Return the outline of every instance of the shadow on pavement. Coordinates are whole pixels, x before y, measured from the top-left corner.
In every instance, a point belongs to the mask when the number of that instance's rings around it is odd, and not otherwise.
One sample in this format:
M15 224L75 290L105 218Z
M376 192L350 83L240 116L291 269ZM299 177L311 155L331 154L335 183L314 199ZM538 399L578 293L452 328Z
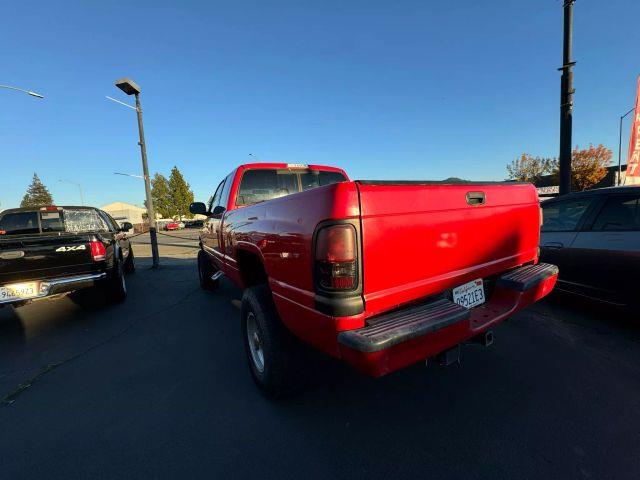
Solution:
M254 477L257 468L265 478L556 478L632 478L640 468L635 439L640 427L638 361L637 328L616 322L590 307L580 308L557 298L534 306L495 329L495 344L489 348L464 347L461 364L445 368L417 365L376 380L364 377L338 362L315 354L307 373L308 383L303 391L278 403L264 399L250 380L240 335L238 301L241 292L225 280L214 294L199 290L194 259L162 259L162 269L151 270L147 259L141 259L139 271L129 279L129 299L121 305L86 312L67 299L52 310L33 308L20 315L27 333L11 358L0 351L0 359L21 372L40 372L44 365L73 358L40 378L0 412L4 435L0 440L0 451L13 451L0 468L0 477L46 475L50 478L67 478L75 472L90 477L115 477L127 470L152 478L198 477L239 478ZM49 329L31 337L31 323L40 316L49 318ZM18 385L18 374L9 377ZM0 371L0 386L6 382Z

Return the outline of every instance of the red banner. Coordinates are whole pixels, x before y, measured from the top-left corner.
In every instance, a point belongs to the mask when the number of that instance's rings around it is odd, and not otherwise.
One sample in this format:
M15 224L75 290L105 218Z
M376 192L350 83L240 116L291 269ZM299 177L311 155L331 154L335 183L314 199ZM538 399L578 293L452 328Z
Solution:
M634 116L634 120L632 124L629 146L629 150L627 164L626 176L631 177L640 177L640 76L638 79L637 93Z

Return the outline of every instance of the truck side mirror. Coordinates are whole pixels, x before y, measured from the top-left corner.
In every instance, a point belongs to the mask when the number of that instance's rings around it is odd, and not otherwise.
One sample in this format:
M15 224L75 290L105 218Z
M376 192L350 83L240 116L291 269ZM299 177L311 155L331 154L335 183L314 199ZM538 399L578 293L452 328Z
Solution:
M189 211L193 214L206 215L206 209L207 211L206 205L202 202L194 202L190 204Z
M123 232L127 232L133 229L134 228L132 224L129 222L123 222L120 228L120 231Z

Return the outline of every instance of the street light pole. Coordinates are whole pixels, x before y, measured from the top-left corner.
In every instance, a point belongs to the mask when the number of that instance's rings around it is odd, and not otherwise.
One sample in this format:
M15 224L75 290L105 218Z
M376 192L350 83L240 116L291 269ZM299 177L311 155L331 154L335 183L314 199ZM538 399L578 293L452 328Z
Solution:
M135 99L139 132L139 142L141 153L146 196L147 208L150 225L150 237L153 261L153 267L155 268L159 267L159 256L157 240L157 235L156 222L151 190L150 181L147 158L146 145L145 141L141 106L140 102L139 93L135 93Z
M59 182L66 182L74 185L78 187L80 195L81 202L81 206L85 206L84 200L83 189L81 184L70 180L64 179L59 179Z
M146 198L147 213L149 221L149 229L152 253L153 264L153 268L158 268L160 265L157 238L157 232L155 214L153 204L148 167L146 148L142 116L142 110L139 96L141 92L140 87L129 78L123 78L115 81L116 86L128 95L134 95L136 104L135 109L137 113L137 117L139 133L139 144L141 151Z
M622 139L622 135L623 119L636 109L634 107L624 114L625 115L620 116L619 125L619 139L618 162L618 178L617 185L619 186L621 183L621 153Z
M560 175L559 195L563 195L571 192L571 166L573 95L575 91L573 87L573 73L572 69L575 64L571 59L572 51L573 7L575 0L564 0L563 8L564 12L563 55L563 65L558 70L562 71L561 84L561 98L560 137L559 167Z

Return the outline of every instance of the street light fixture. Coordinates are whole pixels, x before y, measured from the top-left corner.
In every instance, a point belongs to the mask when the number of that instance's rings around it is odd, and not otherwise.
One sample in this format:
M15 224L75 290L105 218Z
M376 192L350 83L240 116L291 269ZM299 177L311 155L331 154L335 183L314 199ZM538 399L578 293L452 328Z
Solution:
M621 157L622 137L622 133L623 119L636 109L634 107L624 114L625 115L620 116L619 123L619 140L618 163L618 178L617 185L620 186L622 177L621 172Z
M147 213L150 225L149 229L153 261L153 268L157 268L160 264L159 259L156 222L153 205L149 175L142 117L142 110L139 97L141 90L139 86L132 80L125 77L116 81L114 85L126 94L135 96L135 108L129 105L114 99L107 97L112 100L123 104L128 107L136 110L138 123L139 135L139 143L141 152L143 171L143 177L145 185Z
M85 206L84 200L83 189L81 184L67 179L60 179L57 181L62 182L64 182L72 184L78 187L80 195L81 202L81 206Z
M34 97L42 99L44 98L44 96L40 94L33 91L7 85L0 85L0 88L2 88L14 90L22 92Z
M137 178L145 180L146 178L147 177L139 175L123 173L119 172L112 172L116 175L126 176L130 177Z

